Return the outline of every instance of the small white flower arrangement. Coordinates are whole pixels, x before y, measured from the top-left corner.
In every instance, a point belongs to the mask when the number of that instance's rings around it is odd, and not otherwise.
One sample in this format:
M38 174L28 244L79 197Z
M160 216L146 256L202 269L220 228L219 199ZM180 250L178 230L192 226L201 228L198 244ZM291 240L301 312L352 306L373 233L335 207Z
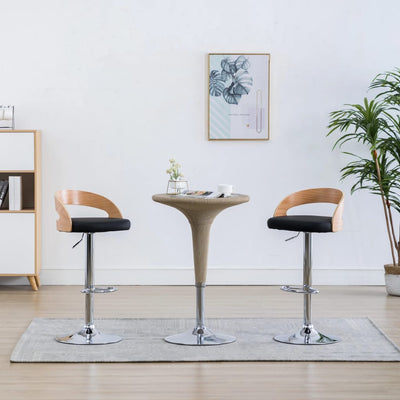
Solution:
M176 163L175 159L171 158L169 161L171 165L170 164L170 168L166 171L169 176L170 176L170 180L175 181L177 181L184 177L184 176L180 171L181 165L177 163Z
M168 183L167 190L167 194L181 194L184 190L188 190L188 183L187 179L184 179L184 175L180 172L181 165L176 162L172 157L169 161L170 165L170 168L166 170L166 171L170 178Z

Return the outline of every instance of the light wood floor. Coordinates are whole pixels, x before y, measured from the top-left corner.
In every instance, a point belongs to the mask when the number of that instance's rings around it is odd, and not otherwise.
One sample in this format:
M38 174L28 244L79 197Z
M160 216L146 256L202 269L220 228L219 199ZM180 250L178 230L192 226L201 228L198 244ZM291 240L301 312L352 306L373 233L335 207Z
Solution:
M111 399L169 400L268 399L299 399L316 400L337 399L354 400L359 399L370 400L400 399L400 363L287 362L211 363L88 364L10 364L9 358L14 346L32 318L37 317L77 317L83 314L83 296L77 286L42 286L38 292L34 292L28 287L0 287L0 400L36 399L40 400ZM383 287L364 287L322 286L320 295L314 297L313 317L369 317L398 345L400 345L400 297L387 296ZM194 289L190 287L142 287L122 286L116 294L96 295L95 312L98 317L194 317ZM302 296L282 292L276 287L246 286L232 287L211 286L206 289L206 316L214 317L302 317Z

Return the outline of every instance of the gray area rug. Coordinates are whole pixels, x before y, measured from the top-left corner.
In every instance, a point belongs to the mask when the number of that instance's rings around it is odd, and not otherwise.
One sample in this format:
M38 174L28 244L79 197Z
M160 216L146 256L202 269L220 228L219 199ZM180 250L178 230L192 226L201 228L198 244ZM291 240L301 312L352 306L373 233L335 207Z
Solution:
M322 333L340 336L343 340L337 344L305 346L291 345L275 342L273 336L280 333L295 332L302 324L301 319L275 319L245 318L241 319L215 318L207 319L207 326L214 332L234 335L238 339L234 343L216 346L186 346L170 344L164 341L163 337L193 328L195 320L187 319L98 319L95 327L101 332L121 335L124 339L117 344L88 346L64 344L55 341L55 336L65 336L81 329L83 322L77 319L49 319L37 318L32 321L18 342L11 356L11 362L155 362L210 361L400 361L400 351L368 318L346 319L319 319L313 323Z

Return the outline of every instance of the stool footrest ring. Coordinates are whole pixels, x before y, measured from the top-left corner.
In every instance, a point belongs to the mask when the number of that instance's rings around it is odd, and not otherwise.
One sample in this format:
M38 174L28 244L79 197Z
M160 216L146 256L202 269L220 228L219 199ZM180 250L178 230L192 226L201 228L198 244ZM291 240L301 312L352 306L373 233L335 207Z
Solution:
M97 287L95 288L86 288L82 290L81 289L81 293L87 294L92 293L108 293L117 291L118 290L114 287Z
M286 286L281 286L281 288L280 289L287 292L297 293L308 294L318 294L319 292L320 291L311 287L303 286L294 286L284 285Z

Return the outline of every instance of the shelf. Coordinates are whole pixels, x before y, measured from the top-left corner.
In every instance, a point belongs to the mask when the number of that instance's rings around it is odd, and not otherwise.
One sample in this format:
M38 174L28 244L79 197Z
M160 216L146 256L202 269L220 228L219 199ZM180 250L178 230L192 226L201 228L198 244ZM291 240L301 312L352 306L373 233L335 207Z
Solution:
M0 180L8 180L9 176L21 176L22 180L22 210L32 210L34 213L35 205L35 172L33 171L26 172L18 171L19 172L10 171L6 172L0 171ZM8 210L9 206L8 199L9 201L8 194L5 199L4 207L0 210L11 211L13 210ZM27 212L33 212L29 211Z
M31 173L35 173L35 171L33 170L0 170L0 174L14 174Z
M2 209L1 208L0 213L35 213L35 210L33 209L16 210L15 210Z

